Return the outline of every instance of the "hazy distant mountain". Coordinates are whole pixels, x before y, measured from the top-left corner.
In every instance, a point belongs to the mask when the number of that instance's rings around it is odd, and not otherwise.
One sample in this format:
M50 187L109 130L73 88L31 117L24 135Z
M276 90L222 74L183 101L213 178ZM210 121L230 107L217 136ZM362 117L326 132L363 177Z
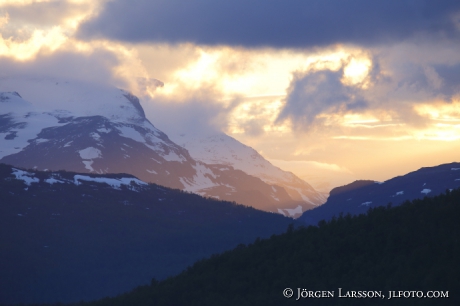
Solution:
M182 134L174 138L177 143L186 148L194 159L209 164L227 165L261 179L267 184L280 186L284 188L292 199L299 201L299 207L291 209L278 209L279 212L288 216L293 216L322 204L326 201L326 197L321 193L317 192L312 186L292 173L283 170L273 165L251 147L245 145L233 138L223 133L204 137L190 136Z
M203 198L197 195L146 183L128 174L93 174L65 172L44 172L20 169L0 163L0 303L76 301L100 298L108 295L112 296L150 282L152 278L161 279L178 273L198 260L237 246L241 243L250 243L258 237L267 237L284 231L293 220L282 216L227 202Z
M0 94L0 162L27 168L58 170L63 169L80 172L107 173L130 173L147 182L152 182L172 188L177 188L220 199L234 201L268 211L285 213L291 209L296 209L300 212L322 202L322 197L316 197L313 189L303 181L295 182L296 186L311 193L297 193L291 189L287 191L276 182L250 175L227 164L219 164L209 165L190 156L187 150L170 140L166 134L154 127L146 117L138 99L128 92L111 87L73 81L65 81L47 78L1 78L0 83L0 90L10 90ZM306 205L306 196L311 204Z
M369 208L386 205L391 202L393 206L399 205L405 201L422 198L426 196L434 196L442 193L450 189L460 188L460 163L450 163L432 167L426 167L410 173L390 179L384 182L366 181L356 181L350 184L332 189L326 203L319 207L304 213L299 219L310 225L317 225L320 220L329 220L334 216L339 216L340 213L353 215L366 213Z

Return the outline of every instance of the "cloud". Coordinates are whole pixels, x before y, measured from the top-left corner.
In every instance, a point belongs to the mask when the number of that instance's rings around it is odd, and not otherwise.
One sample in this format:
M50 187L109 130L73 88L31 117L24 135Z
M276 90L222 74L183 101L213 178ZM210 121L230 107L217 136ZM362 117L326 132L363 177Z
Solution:
M221 132L226 129L229 123L229 114L240 102L237 100L232 101L226 105L217 102L216 92L214 92L212 88L204 89L197 93L177 97L163 96L159 95L154 98L147 96L141 97L141 103L145 111L147 118L158 128L173 138L182 134L206 136Z
M438 87L440 91L451 96L455 95L460 93L460 63L452 65L444 65L446 64L435 65L432 69L428 71L427 77L432 78L434 83Z
M371 133L377 136L382 132L389 133L397 131L404 134L403 130L408 128L425 129L428 124L433 124L433 111L422 113L420 105L434 105L439 109L444 104L450 104L457 100L460 94L460 59L451 48L451 43L439 43L438 47L445 57L436 56L439 51L428 48L424 44L404 43L393 47L368 49L371 66L363 74L360 69L355 69L361 79L356 82L349 82L355 78L345 79L347 67L358 67L354 58L342 60L342 67L337 70L312 70L294 73L283 107L275 123L280 124L290 120L293 127L299 131L327 131L333 129L340 137L350 139L368 139ZM368 60L361 60L362 64ZM345 127L352 127L353 131ZM410 137L407 133L404 137Z
M174 82L175 77L174 73L178 70L182 69L191 63L198 60L200 56L199 49L195 46L188 44L179 45L173 46L165 44L138 44L136 48L138 56L149 75L167 84Z
M118 64L118 59L114 54L104 50L95 50L89 54L85 54L68 51L57 51L51 54L38 54L34 60L26 61L19 61L5 57L0 57L0 65L2 68L0 72L0 77L15 77L19 76L38 77L46 77L72 79L95 83L112 84L123 86L124 82L120 79L117 79L113 74L112 68Z
M50 1L48 2L35 2L27 3L27 5L20 5L13 3L7 3L2 6L0 11L7 12L9 16L14 23L15 26L20 26L26 24L29 26L37 26L41 27L48 26L52 26L63 23L70 19L77 17L75 16L85 15L89 9L93 8L94 4L82 1L78 2L66 1Z
M341 113L353 110L367 109L368 103L359 93L359 89L343 85L341 81L343 74L343 70L335 71L326 70L310 72L295 75L284 107L277 119L279 123L288 118L292 119L295 127L305 129L309 129L314 125L325 120L318 116L323 113Z
M135 1L115 0L107 2L101 14L82 25L79 32L80 37L93 38L101 37L132 42L164 42L173 44L186 42L209 45L227 45L251 47L269 46L274 47L298 47L323 46L338 43L347 43L367 45L401 41L423 34L459 38L459 21L460 3L456 0L381 0L377 1L359 0L334 0L330 1L316 0L303 1L255 0L251 1L237 0L231 1L197 0L184 1L174 0L141 0Z
M244 133L250 136L255 137L262 135L265 132L263 128L265 122L264 121L266 120L260 119L252 119L243 123L242 126Z

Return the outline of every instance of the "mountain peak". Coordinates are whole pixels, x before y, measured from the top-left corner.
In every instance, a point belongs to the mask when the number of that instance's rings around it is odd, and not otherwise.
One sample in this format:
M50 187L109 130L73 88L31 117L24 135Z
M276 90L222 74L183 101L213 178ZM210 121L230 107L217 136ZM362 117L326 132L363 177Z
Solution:
M19 91L24 99L14 94L5 94L5 99L18 99L30 108L15 107L15 103L7 103L0 110L0 138L5 138L0 147L0 161L19 167L54 170L63 169L79 172L100 173L130 173L145 181L225 200L233 201L273 212L281 212L293 216L322 203L324 198L305 182L273 166L253 149L224 134L213 136L197 144L200 148L208 148L213 159L204 161L192 157L187 150L170 140L166 134L154 127L146 117L138 98L129 92L115 87L72 80L45 78L0 78L0 91Z
M138 98L129 92L128 92L124 90L120 90L123 92L123 96L132 104L137 111L139 115L140 116L145 119L145 113L142 107Z
M335 195L333 196L338 195L342 193L351 191L365 186L374 184L376 182L372 180L357 180L347 185L346 185L334 188L330 191L330 196Z
M0 78L0 92L4 92L2 95L2 100L23 99L33 105L36 110L51 112L58 110L67 110L73 117L94 116L103 116L113 121L128 121L137 122L147 119L138 98L127 91L103 84L98 84L77 80L48 77L33 77L23 76L21 77L8 77Z
M20 110L24 110L24 108L29 108L33 105L23 99L19 93L15 91L1 92L1 89L0 91L0 96L1 112L3 113L7 113L16 111Z
M0 95L0 102L7 102L11 100L11 96L15 96L21 98L22 98L19 94L19 93L14 91L12 92L1 92Z

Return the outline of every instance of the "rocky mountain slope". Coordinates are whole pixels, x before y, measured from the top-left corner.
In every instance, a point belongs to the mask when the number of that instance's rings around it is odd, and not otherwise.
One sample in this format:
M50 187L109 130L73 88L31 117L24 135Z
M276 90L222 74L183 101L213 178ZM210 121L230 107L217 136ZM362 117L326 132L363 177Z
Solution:
M309 184L292 173L283 170L273 165L262 156L254 149L223 133L201 137L191 136L184 134L174 137L175 142L187 149L194 159L209 164L214 164L227 165L251 175L259 178L267 184L281 186L286 190L290 197L300 203L296 210L290 209L278 209L279 212L288 216L292 216L323 204L326 200L324 194L318 192Z
M313 204L320 204L321 199L308 195L308 203L304 195L284 188L273 181L258 178L228 164L208 164L191 157L188 151L170 140L167 135L152 125L146 117L138 98L125 91L111 87L74 81L65 81L47 78L1 78L0 83L0 140L0 162L26 168L57 170L63 169L71 171L94 173L129 173L145 181L193 192L201 195L240 203L268 211L277 212L294 216L289 210L297 210L297 216ZM304 182L298 182L313 193Z

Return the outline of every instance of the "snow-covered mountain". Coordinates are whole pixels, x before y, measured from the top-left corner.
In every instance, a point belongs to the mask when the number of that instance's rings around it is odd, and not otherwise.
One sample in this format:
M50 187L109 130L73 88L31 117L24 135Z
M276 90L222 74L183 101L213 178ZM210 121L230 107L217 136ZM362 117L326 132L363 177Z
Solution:
M63 80L48 78L17 78L0 78L0 162L26 168L57 170L62 169L79 172L114 173L128 173L134 175L144 181L184 190L219 199L233 201L267 211L278 212L288 209L304 210L304 201L290 195L292 191L286 192L285 188L244 172L227 164L207 164L192 158L187 150L170 140L167 135L152 125L146 117L138 98L127 92L116 88L77 81ZM320 204L313 197L309 197L309 201Z
M227 165L251 175L259 178L268 184L280 186L284 188L292 199L299 201L300 204L294 209L278 209L279 213L292 216L315 207L322 204L327 200L324 194L318 192L309 184L292 173L283 170L273 165L262 156L254 149L225 134L221 133L207 136L190 136L186 134L181 134L173 138L175 142L187 149L194 159L209 164Z

